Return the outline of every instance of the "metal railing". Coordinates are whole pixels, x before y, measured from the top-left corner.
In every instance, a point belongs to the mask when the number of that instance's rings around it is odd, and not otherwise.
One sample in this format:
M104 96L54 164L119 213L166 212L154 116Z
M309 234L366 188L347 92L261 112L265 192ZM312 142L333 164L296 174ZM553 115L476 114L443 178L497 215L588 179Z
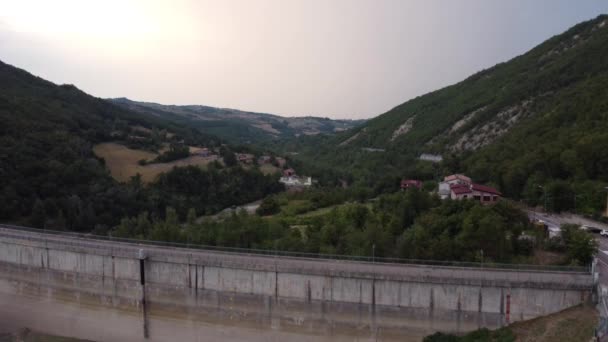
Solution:
M0 228L10 229L18 231L90 240L94 241L117 242L138 245L145 245L168 248L174 248L213 252L264 256L271 257L296 258L333 261L342 261L363 262L373 264L395 264L419 266L455 267L463 268L526 271L563 272L591 274L591 266L567 266L545 265L517 264L468 262L435 260L391 258L368 256L360 256L299 252L263 249L255 249L206 245L148 240L142 240L90 234L32 228L5 224L0 224ZM113 246L114 250L119 246ZM75 243L70 245L79 245Z

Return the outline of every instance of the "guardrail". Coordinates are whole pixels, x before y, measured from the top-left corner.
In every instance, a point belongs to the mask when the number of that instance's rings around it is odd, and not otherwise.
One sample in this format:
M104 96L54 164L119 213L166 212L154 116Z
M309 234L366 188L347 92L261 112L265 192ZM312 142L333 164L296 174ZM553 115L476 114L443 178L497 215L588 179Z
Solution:
M119 242L138 245L147 245L168 248L184 248L204 251L228 253L255 255L274 257L303 258L310 259L340 261L349 261L371 263L379 263L411 265L470 268L481 269L494 269L503 270L526 271L565 272L591 274L591 266L563 266L495 263L487 263L452 261L412 259L390 258L367 256L356 256L332 254L323 254L300 252L260 249L253 249L181 243L147 240L141 240L108 236L32 228L5 224L0 224L0 228L33 233L109 242Z
M597 307L599 312L599 316L598 323L595 329L595 341L608 341L608 306L606 302L608 294L608 289L600 284L599 283L597 287L598 303Z

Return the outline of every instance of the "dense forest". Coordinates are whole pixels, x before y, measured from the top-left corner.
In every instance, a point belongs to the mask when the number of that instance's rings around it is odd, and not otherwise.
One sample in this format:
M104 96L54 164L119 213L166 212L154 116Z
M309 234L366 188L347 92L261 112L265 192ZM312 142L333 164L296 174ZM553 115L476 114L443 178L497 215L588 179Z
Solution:
M143 186L140 179L136 177L126 184L119 183L111 178L103 160L93 155L92 146L98 142L115 141L130 147L155 151L164 143L173 146L160 158L169 160L184 155L186 145L213 147L222 144L219 139L190 128L161 119L129 111L88 95L70 85L58 86L9 65L0 62L0 194L0 221L35 225L33 226L84 231L106 231L118 224L121 217L136 215L143 211L162 218L166 206L173 206L184 218L188 209L192 207L202 214L219 210L225 207L254 200L282 189L274 177L262 175L258 170L245 170L236 165L225 167L218 165L207 170L176 168L148 186Z
M608 153L605 147L608 143L608 48L608 16L603 15L593 20L579 24L562 34L549 39L525 54L475 74L459 83L413 99L371 120L362 126L334 137L303 137L274 145L277 150L300 152L296 158L309 165L313 160L317 169L328 168L351 177L352 183L382 192L391 188L395 190L401 177L438 181L442 176L456 172L466 173L478 182L494 185L510 198L521 200L531 205L545 205L552 211L570 210L589 214L598 213L605 205L605 188L608 184ZM441 154L445 159L440 165L416 159L424 152Z

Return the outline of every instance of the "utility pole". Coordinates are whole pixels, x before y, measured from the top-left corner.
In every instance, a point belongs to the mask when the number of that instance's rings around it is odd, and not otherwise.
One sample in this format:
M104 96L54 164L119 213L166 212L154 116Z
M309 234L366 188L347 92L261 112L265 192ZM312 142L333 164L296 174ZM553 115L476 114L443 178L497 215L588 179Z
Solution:
M375 263L375 242L372 246L372 262Z
M607 196L606 211L604 215L605 216L607 216L608 218L608 194ZM604 189L608 191L608 187L604 187L606 188Z
M537 185L537 186L543 190L544 209L546 215L547 211L547 201L546 190L545 186ZM608 209L608 206L607 207Z

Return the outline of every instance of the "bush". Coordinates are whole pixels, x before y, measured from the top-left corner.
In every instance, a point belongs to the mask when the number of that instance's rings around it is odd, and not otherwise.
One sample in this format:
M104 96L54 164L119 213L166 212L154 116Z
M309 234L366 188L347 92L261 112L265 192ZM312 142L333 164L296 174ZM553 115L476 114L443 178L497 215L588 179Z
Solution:
M457 336L449 334L440 333L438 332L424 338L423 342L515 342L515 336L512 331L507 328L505 328L493 331L483 328L469 333L463 336Z
M568 224L561 225L562 235L562 239L565 246L569 264L577 265L589 265L593 259L593 257L597 251L598 244L592 235L585 231L582 231L578 225Z
M168 151L166 151L155 158L154 162L164 163L186 158L190 156L189 147L184 145L178 144L171 144L171 145Z
M260 205L256 210L256 214L263 216L272 215L278 213L280 210L280 206L277 200L273 197L268 197L264 199Z

